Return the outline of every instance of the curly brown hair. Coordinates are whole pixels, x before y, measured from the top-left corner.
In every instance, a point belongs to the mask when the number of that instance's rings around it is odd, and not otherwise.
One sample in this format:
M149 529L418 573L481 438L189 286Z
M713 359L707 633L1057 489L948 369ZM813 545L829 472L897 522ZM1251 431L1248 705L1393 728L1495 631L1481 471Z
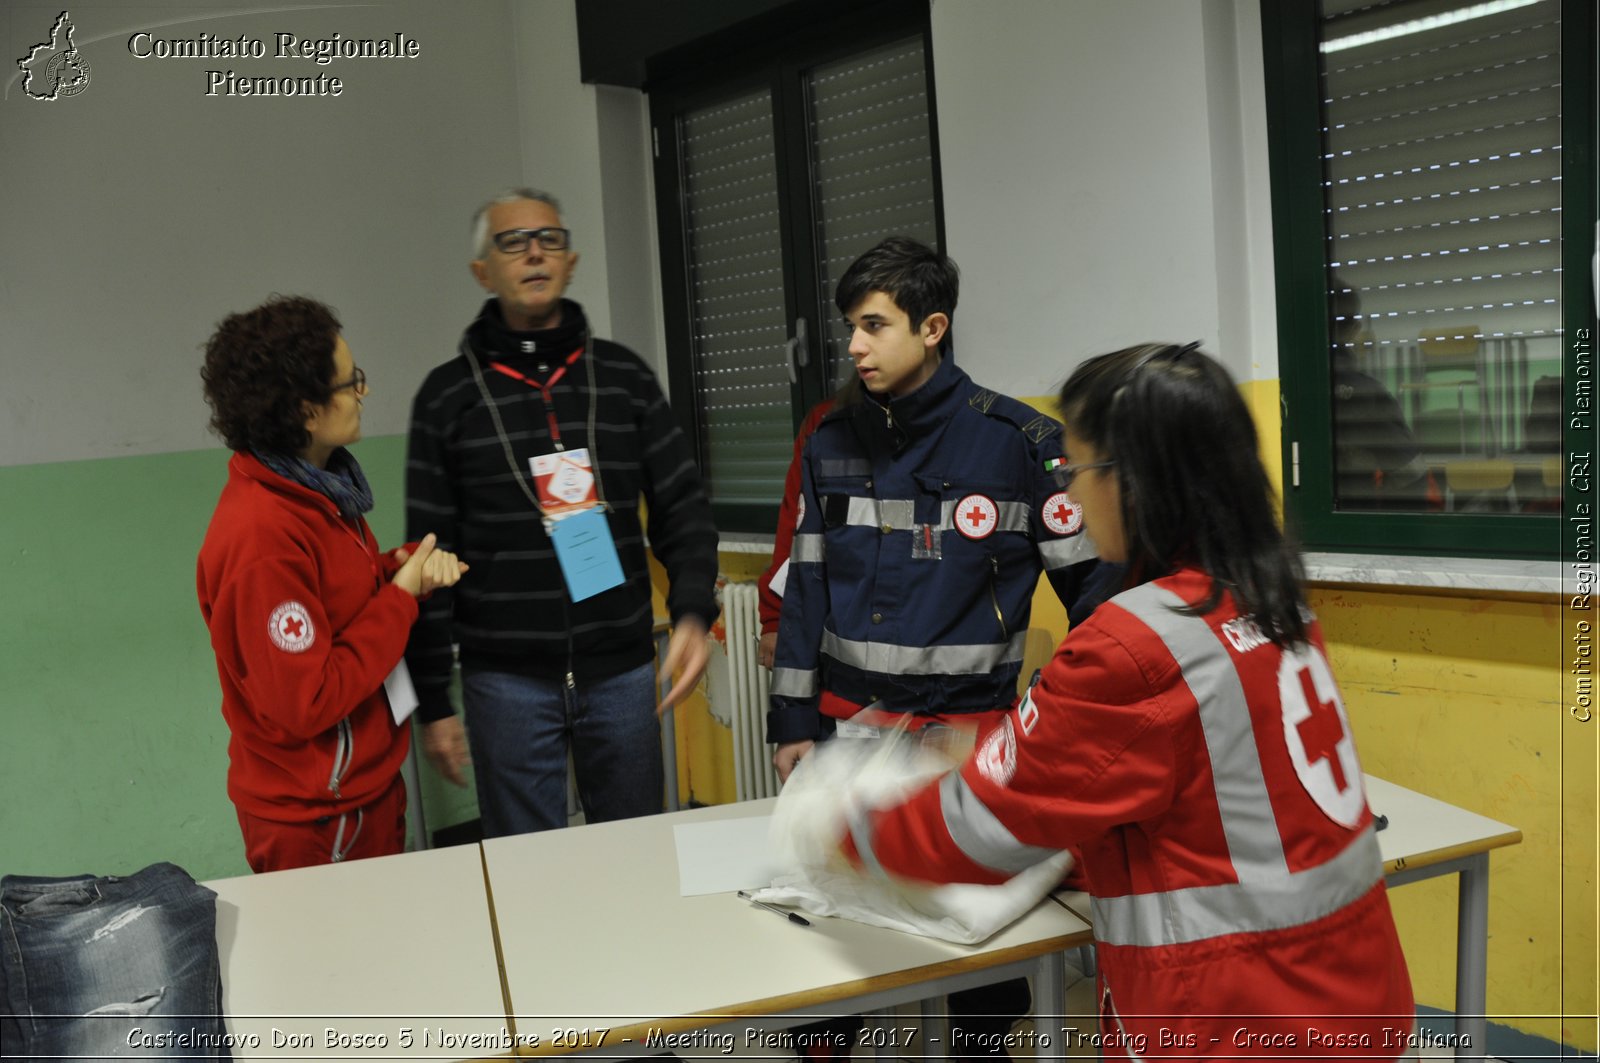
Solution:
M335 346L342 326L331 307L311 298L275 294L259 307L225 317L205 344L205 358L201 373L205 398L213 410L210 426L231 450L295 454L309 445L304 404L322 405L331 400Z

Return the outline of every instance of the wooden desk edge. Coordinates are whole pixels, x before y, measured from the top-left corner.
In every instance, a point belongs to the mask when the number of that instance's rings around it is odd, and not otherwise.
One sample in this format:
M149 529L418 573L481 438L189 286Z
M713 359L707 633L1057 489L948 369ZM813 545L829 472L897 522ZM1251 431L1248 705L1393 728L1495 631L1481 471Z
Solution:
M1522 831L1513 828L1491 837L1385 861L1383 867L1385 876L1398 872L1427 867L1465 857L1486 853L1494 849L1520 844L1522 840Z

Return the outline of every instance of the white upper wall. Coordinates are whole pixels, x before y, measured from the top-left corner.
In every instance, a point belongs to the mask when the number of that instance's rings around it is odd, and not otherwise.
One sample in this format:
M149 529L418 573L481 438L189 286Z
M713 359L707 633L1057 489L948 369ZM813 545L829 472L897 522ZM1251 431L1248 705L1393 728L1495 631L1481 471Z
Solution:
M467 216L486 195L511 184L538 184L560 196L583 257L570 295L584 303L598 332L634 347L665 377L647 106L642 94L580 83L573 0L394 0L267 12L246 0L92 1L72 5L77 44L93 75L82 94L49 102L25 98L18 76L0 67L0 466L213 447L198 379L201 344L219 318L278 291L313 294L339 309L354 353L374 382L364 421L369 436L404 432L411 396L429 368L446 359L483 296L468 274ZM1270 228L1256 0L934 0L934 69L949 245L965 276L957 333L961 361L985 384L1019 395L1047 394L1082 357L1144 339L1202 339L1243 378L1275 377ZM408 36L420 45L416 60L340 59L326 65L269 55L280 30L306 38ZM127 39L140 29L164 37L258 37L270 50L267 59L135 59ZM342 96L286 99L205 96L208 68L255 76L340 76ZM29 0L6 0L0 55L18 56L47 36L61 8Z
M583 304L594 332L630 347L655 369L665 389L660 287L653 204L653 162L650 154L647 97L635 90L581 83L575 0L516 0L512 7L522 168L528 182L558 196L581 257L569 295Z
M91 81L79 95L47 102L26 98L13 64L0 71L0 465L164 452L215 446L199 385L200 346L222 315L254 306L272 292L306 293L337 308L353 352L374 383L363 421L367 436L404 432L412 396L428 369L452 356L458 337L485 295L468 274L470 213L486 196L507 185L542 182L563 197L585 256L571 294L588 305L602 332L609 328L594 90L579 83L573 0L435 2L407 0L272 8L243 0L73 3L74 43L90 66ZM273 56L278 31L306 38L390 38L400 32L419 43L418 59L338 59L328 64ZM340 77L341 96L283 98L206 96L210 68L256 77ZM129 53L129 37L141 30L160 38L241 37L264 41L266 58L138 58ZM15 58L48 37L62 5L6 0L0 27L0 55Z
M935 88L948 245L963 272L962 300L956 318L957 352L962 363L985 384L1016 395L1048 395L1083 358L1145 340L1202 341L1242 379L1276 376L1271 325L1271 260L1258 261L1262 231L1270 254L1270 204L1266 191L1258 26L1250 0L937 0L932 7ZM1250 57L1254 71L1241 69L1240 55Z

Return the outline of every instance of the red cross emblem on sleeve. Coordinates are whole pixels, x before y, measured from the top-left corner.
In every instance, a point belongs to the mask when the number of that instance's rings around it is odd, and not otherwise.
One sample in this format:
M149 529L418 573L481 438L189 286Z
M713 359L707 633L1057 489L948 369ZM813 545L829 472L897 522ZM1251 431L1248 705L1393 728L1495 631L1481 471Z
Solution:
M268 630L270 639L277 648L287 653L300 653L310 648L315 639L315 629L308 610L300 602L291 600L282 603L273 610L269 619Z
M1278 686L1285 740L1297 777L1314 802L1331 820L1352 828L1360 821L1365 805L1364 789L1349 724L1340 696L1324 656L1317 648L1303 645L1284 651L1279 665Z
M981 494L971 494L960 499L955 506L954 521L957 530L968 539L979 540L986 538L995 531L998 524L998 508L993 500Z
M1044 524L1052 533L1063 536L1076 534L1082 528L1082 512L1080 507L1070 499L1065 491L1058 491L1050 496L1042 506L1041 516Z

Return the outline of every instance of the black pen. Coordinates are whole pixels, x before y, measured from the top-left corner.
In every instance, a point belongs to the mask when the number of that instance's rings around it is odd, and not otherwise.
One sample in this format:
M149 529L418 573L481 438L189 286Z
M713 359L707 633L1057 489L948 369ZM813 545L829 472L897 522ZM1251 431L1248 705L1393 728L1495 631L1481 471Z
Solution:
M743 890L738 890L737 895L742 898L761 908L784 917L793 923L803 926L811 926L810 922L795 912L784 910L754 898L751 894Z

